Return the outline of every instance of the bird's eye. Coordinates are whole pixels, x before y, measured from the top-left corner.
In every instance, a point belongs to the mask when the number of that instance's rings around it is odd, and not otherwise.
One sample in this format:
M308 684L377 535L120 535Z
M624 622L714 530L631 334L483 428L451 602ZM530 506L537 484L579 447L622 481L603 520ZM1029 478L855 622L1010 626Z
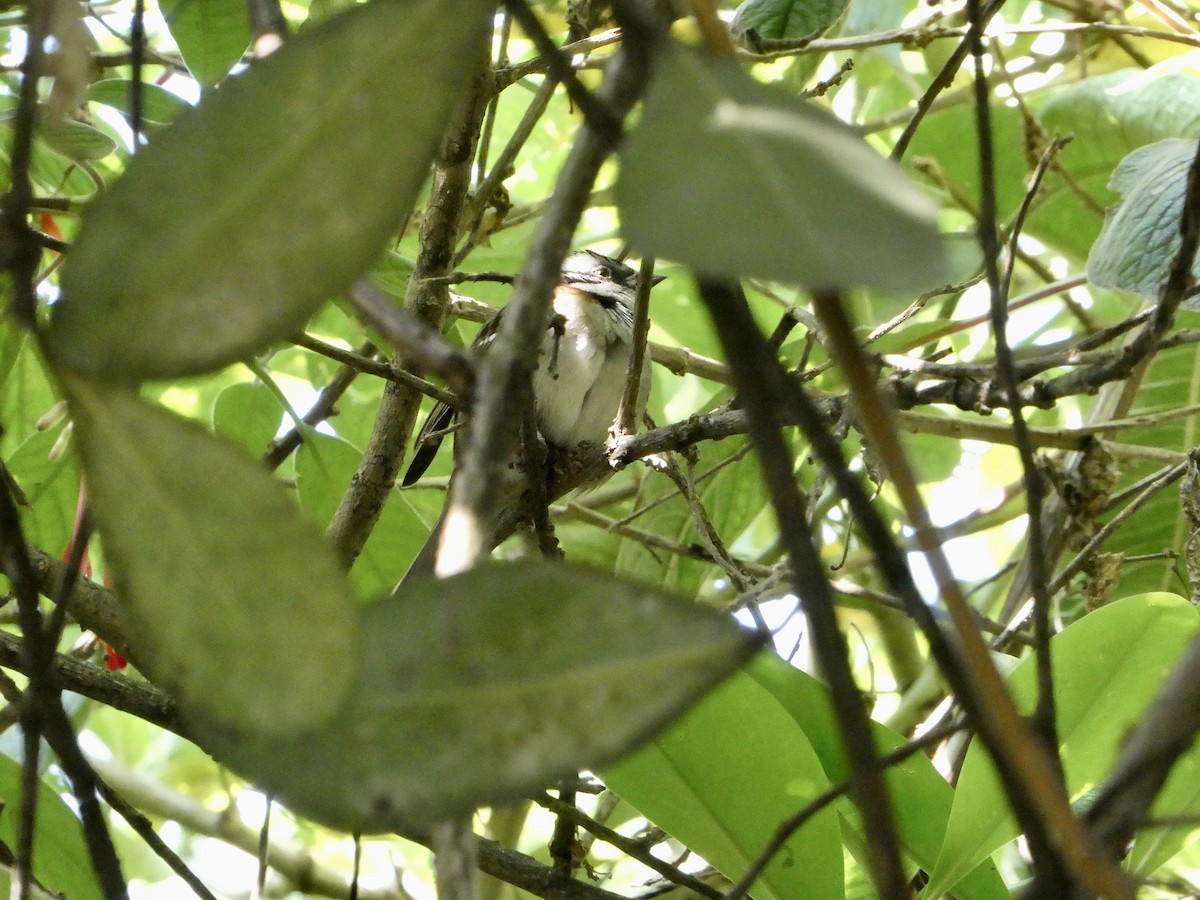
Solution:
M593 271L597 277L607 280L611 280L613 277L613 272L607 265L597 265Z

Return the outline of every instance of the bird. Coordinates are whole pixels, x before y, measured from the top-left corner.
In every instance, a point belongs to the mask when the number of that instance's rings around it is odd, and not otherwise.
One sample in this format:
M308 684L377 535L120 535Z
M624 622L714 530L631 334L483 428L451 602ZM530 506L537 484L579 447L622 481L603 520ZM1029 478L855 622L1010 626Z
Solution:
M633 342L633 317L637 271L622 262L589 249L573 252L563 262L561 280L553 296L553 321L548 324L532 382L538 430L553 449L569 450L585 442L603 442L614 421L625 386ZM429 413L414 442L414 453L401 484L409 487L421 477L432 462L454 418L454 409L440 401ZM472 354L486 353L504 316L502 308L484 325L472 345ZM644 359L637 413L644 411L650 386L649 359ZM651 286L659 284L666 276L654 275Z
M586 248L569 254L563 262L560 281L554 290L552 315L545 331L532 384L537 427L551 452L567 452L585 443L603 443L613 425L625 387L634 338L633 321L638 272L624 262ZM415 483L430 466L455 416L454 410L440 402L430 411L414 442L414 452L401 483L405 488ZM504 312L502 308L483 327L471 347L474 354L486 353L497 331ZM636 411L638 419L645 410L651 379L648 355L644 360ZM430 568L429 552L423 548L410 570ZM434 547L441 524L440 520L430 537ZM650 286L658 285L666 276L654 275Z

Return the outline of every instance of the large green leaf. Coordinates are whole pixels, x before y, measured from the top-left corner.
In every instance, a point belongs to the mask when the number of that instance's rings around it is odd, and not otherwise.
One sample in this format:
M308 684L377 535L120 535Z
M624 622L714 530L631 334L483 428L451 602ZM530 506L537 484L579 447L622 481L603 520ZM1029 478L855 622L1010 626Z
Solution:
M945 836L955 792L924 754L917 753L887 769L886 776L902 844L908 856L925 871L932 871ZM818 681L775 657L762 655L746 670L793 719L803 731L819 758L831 783L845 782L850 775L828 689ZM993 862L985 860L956 886L956 896L963 900L998 900L1009 896ZM907 743L905 737L875 721L872 726L880 754L889 752ZM840 807L844 814L853 811L847 802Z
M177 693L183 712L194 721L270 733L303 731L324 721L342 702L358 666L359 612L340 567L318 530L303 518L292 497L261 466L197 426L123 392L100 393L81 380L71 380L69 394L96 523L128 613L137 660L159 683Z
M338 713L318 730L298 736L252 734L208 729L205 744L225 763L275 793L296 811L345 831L415 830L477 806L510 801L575 771L605 764L643 742L750 656L760 643L728 619L659 592L576 567L533 562L505 565L490 564L453 578L407 584L402 595L366 607L360 674Z
M1089 280L1096 286L1140 294L1149 299L1157 299L1181 244L1180 223L1188 172L1196 155L1196 140L1170 139L1142 147L1128 155L1114 171L1108 187L1121 195L1121 200L1108 211L1103 228L1088 257L1087 272ZM1200 274L1200 258L1193 263L1193 274Z
M1052 641L1060 747L1069 793L1073 799L1099 784L1115 760L1123 736L1142 713L1183 648L1200 629L1198 613L1186 600L1173 594L1160 593L1124 598L1072 624ZM1006 803L995 771L983 748L975 741L969 750L961 773L944 846L926 891L931 899L953 888L961 876L1019 833ZM1008 683L1020 709L1030 711L1036 702L1036 671L1032 657L1018 665Z
M907 165L931 169L928 179L936 184L942 184L977 202L981 192L981 181L979 171L979 154L972 143L967 146L963 136L976 134L975 110L968 105L956 105L932 112L915 133L905 158ZM1026 142L1020 110L997 104L991 109L994 177L997 211L1002 220L1010 218L1016 211L1024 196L1028 165L1026 155Z
M399 0L363 5L310 29L183 115L137 156L117 185L88 211L62 279L62 296L51 322L49 342L58 360L84 373L123 379L171 377L218 368L298 329L322 300L339 291L371 266L413 203L451 109L473 72L491 0L464 0L451 13L437 0Z
M1193 821L1200 810L1200 747L1194 747L1175 763L1165 784L1150 812L1150 818L1158 819L1176 816ZM1138 878L1147 878L1186 846L1193 844L1200 836L1193 825L1186 824L1175 827L1152 827L1138 833L1128 858L1128 869Z
M224 79L234 65L241 60L251 41L251 35L247 5L239 0L163 0L160 9L183 58L192 74L204 89L211 88Z
M631 758L601 773L607 784L635 808L736 881L769 841L777 826L830 786L826 773L802 729L754 678L742 672L701 702L667 732ZM843 863L837 809L831 806L809 820L774 859L752 889L752 896L780 900L799 897L821 900L843 897Z
M91 867L90 859L79 820L51 786L39 782L34 839L33 874L39 884L72 900L99 900L103 895ZM0 842L11 851L16 849L17 822L21 804L21 766L6 756L0 756Z
M734 879L761 850L779 822L793 814L828 784L844 782L849 774L827 688L774 655L761 653L744 671L699 704L652 745L603 774L608 784L639 810ZM931 870L943 840L954 792L924 755L918 754L888 769L887 778L905 851L922 869ZM857 824L857 813L845 798L807 824L756 885L754 895L815 898L841 895L841 866L830 872L826 839L841 844L835 811ZM958 895L965 900L997 900L1008 895L994 866L987 861L961 883ZM905 738L876 723L874 730L882 753L903 744Z
M639 251L681 261L707 275L734 277L751 275L800 284L815 289L866 284L899 291L929 285L944 278L945 262L931 201L909 183L900 168L882 158L840 121L813 103L801 101L779 88L757 82L735 64L674 45L661 54L642 117L624 145L616 191L623 233Z
M54 447L62 438L62 428L33 432L4 462L19 484L30 503L22 518L22 533L28 542L53 554L64 552L74 530L80 491L80 475L78 463L72 454L54 453Z

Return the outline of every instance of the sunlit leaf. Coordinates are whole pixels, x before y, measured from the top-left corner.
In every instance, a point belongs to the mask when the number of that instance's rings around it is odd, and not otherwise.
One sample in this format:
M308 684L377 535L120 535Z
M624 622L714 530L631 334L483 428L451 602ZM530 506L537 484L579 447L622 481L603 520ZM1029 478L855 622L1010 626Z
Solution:
M927 172L917 180L951 188L970 198L979 198L981 189L979 154L973 150L964 152L964 135L977 133L974 109L966 105L954 105L931 112L914 135L905 158L906 166ZM1006 218L1014 214L1025 194L1025 182L1029 166L1020 110L997 104L991 114L993 149L994 181L998 214Z
M389 592L425 541L429 530L414 510L410 491L390 494L369 539L355 560L350 575L351 583L359 597L374 597ZM362 461L362 453L342 439L321 434L307 435L295 456L297 498L308 515L323 528L327 527L341 503L346 489ZM436 496L437 510L431 516L436 519L444 497Z
M1174 594L1158 593L1127 598L1113 603L1077 621L1052 640L1060 747L1069 793L1073 799L1098 784L1114 763L1121 741L1134 721L1141 715L1185 645L1200 629L1200 618L1190 603ZM926 891L931 899L952 888L961 876L1019 833L1006 803L994 770L983 748L975 741L968 752L960 777L944 846ZM1029 712L1036 702L1036 672L1033 658L1028 658L1013 673L1008 683L1021 709Z
M781 89L759 83L737 65L674 46L661 55L641 119L623 146L617 194L623 232L637 250L684 262L703 274L730 277L753 275L823 289L862 284L897 290L929 285L945 277L945 259L930 200L909 183L901 169L881 157L846 126L813 103L801 101Z
M67 121L60 125L41 128L38 133L48 146L68 159L78 162L88 162L102 159L117 150L116 142L106 134L96 128L81 122Z
M183 98L153 83L143 83L141 87L142 117L144 122L163 124L170 122L191 107ZM123 79L107 79L90 84L87 97L91 101L113 107L129 117L132 113L129 106L132 81Z
M905 852L926 871L931 871L945 837L954 791L925 755L919 753L887 768L886 778L896 815L896 824ZM815 679L774 657L761 655L745 670L800 727L820 760L831 783L845 782L850 775L828 689ZM956 896L961 900L997 900L1009 896L994 865L987 859L956 886ZM872 727L880 754L897 749L906 743L905 737L874 721ZM858 825L857 816L847 802L838 807Z
M52 321L49 340L58 359L75 369L100 376L128 379L179 376L223 366L301 327L319 303L346 286L374 263L414 200L451 109L473 71L490 1L474 0L458 4L452 16L438 0L401 0L359 6L302 34L182 116L137 156L114 188L88 211L62 279L62 296Z
M214 86L226 77L232 67L239 62L250 44L251 34L247 6L240 0L163 0L160 9L183 58L193 76L206 89Z
M212 410L212 422L214 432L229 440L250 454L261 455L278 432L283 414L279 398L263 383L256 381L236 383L223 389L217 397Z
M128 613L137 660L159 683L177 693L184 712L194 721L264 733L297 732L318 724L338 707L357 671L360 620L345 577L319 531L302 517L292 497L260 465L197 426L123 392L98 393L83 381L71 381L69 395L92 502L92 512Z
M300 739L257 740L254 736L210 730L208 747L225 763L275 793L298 812L347 831L418 829L481 805L510 801L579 769L605 764L644 741L756 651L759 642L729 620L658 592L582 569L539 563L486 566L455 578L411 583L400 597L375 603L365 610L361 674L337 715Z

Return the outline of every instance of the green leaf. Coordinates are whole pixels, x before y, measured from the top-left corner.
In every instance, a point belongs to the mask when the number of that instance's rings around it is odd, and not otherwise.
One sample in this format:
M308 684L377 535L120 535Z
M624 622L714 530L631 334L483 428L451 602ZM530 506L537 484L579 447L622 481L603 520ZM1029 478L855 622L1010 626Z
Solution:
M1052 168L1046 176L1026 230L1035 237L1083 258L1097 237L1104 218L1100 211L1114 199L1105 186L1120 160L1139 147L1167 138L1200 137L1200 81L1190 72L1161 73L1156 68L1150 72L1136 68L1088 78L1054 91L1037 112L1042 128L1050 135L1073 134L1075 139L1060 154L1061 173Z
M117 149L117 144L111 137L96 128L81 122L69 120L57 126L47 125L38 129L38 135L51 149L70 160L77 162L91 162L105 158Z
M271 390L260 381L233 384L222 390L215 401L212 412L213 430L251 455L261 455L279 430L283 413L279 400Z
M22 516L22 530L26 541L51 553L59 553L65 550L73 532L80 491L80 474L77 462L71 453L61 453L56 456L52 452L62 436L62 428L34 432L13 451L6 463L32 505Z
M754 30L761 38L776 39L802 39L818 37L837 21L849 4L849 0L746 0L738 8L731 24L732 31L741 34Z
M208 731L208 746L221 760L283 799L294 811L347 831L414 830L481 805L508 802L577 770L605 764L647 739L754 653L760 643L730 620L650 589L564 565L521 563L485 566L454 578L410 584L402 595L365 608L360 675L338 713L318 730L297 738Z
M153 83L142 83L142 117L144 122L163 124L170 122L192 107L185 100L174 93ZM112 107L118 110L128 118L131 114L129 103L132 81L125 79L106 79L94 83L89 87L88 96L89 101Z
M251 41L251 35L247 6L240 0L164 0L159 7L183 58L194 78L206 90L224 79L234 65L241 60Z
M39 781L33 859L33 875L40 885L72 900L99 900L103 895L92 869L89 855L78 818L49 785ZM21 803L21 765L6 756L0 756L0 841L11 851L17 847L17 822Z
M411 492L390 492L382 512L365 545L355 560L350 576L352 586L359 597L375 597L387 593L395 586L398 574L418 553L430 530L414 509ZM295 454L296 486L301 508L323 528L328 525L343 499L346 489L362 461L362 453L344 440L323 434L309 434ZM436 503L439 511L445 497L439 497Z
M943 183L969 198L976 199L980 196L979 153L973 149L964 149L964 135L974 135L977 128L974 109L968 105L956 105L932 112L916 132L906 155L906 163L912 168L928 167L934 175L925 180L938 184ZM1024 197L1028 166L1026 155L1026 139L1021 113L1018 109L997 104L991 113L995 174L994 181L997 209L1000 219L1006 220L1015 213ZM972 233L974 252L978 255L977 242Z
M884 159L831 114L776 87L758 83L735 64L674 46L661 55L640 121L623 146L616 193L624 236L641 252L678 260L709 276L758 276L826 290L861 283L894 290L927 287L944 278L945 262L931 202L908 182L901 169Z
M52 318L48 340L59 361L77 370L107 378L140 379L194 374L223 366L299 329L321 302L344 288L373 264L414 201L451 110L473 72L491 0L465 0L449 16L440 0L398 0L359 6L300 35L179 118L132 161L124 177L88 211L62 277L62 297Z
M657 740L632 757L601 772L606 784L644 815L707 860L733 881L740 878L771 838L777 826L829 787L828 777L805 734L788 713L747 673L739 673L698 704ZM751 895L776 900L800 897L822 900L843 897L843 863L837 809L830 806L809 820L785 846L754 885Z
M925 755L918 753L887 769L886 778L896 814L896 822L905 852L926 871L932 870L944 839L955 792ZM830 783L843 783L850 775L828 689L818 681L776 657L762 653L745 672L768 692L776 703L787 711L806 736L820 759ZM996 900L1009 897L1002 880L991 860L985 860L956 887L956 896L963 900ZM871 723L880 753L890 752L906 743L906 738L879 723ZM838 807L846 814L858 819L847 802Z
M265 733L293 732L318 725L341 704L358 666L359 618L345 577L321 534L302 517L291 495L260 466L198 426L122 392L100 393L81 380L66 383L96 523L128 613L137 660L160 684L176 693L185 715L195 722Z
M1149 299L1157 299L1181 244L1180 222L1188 171L1196 154L1196 140L1170 139L1139 148L1127 156L1114 171L1109 187L1121 195L1121 200L1108 211L1103 228L1088 257L1087 272L1089 280L1096 286L1140 294ZM1200 258L1193 263L1193 274L1200 274Z
M1072 800L1101 781L1114 762L1123 736L1144 710L1185 645L1200 629L1197 611L1183 598L1167 593L1151 593L1119 600L1077 621L1052 640L1060 749ZM1019 833L984 748L976 742L969 749L959 780L946 839L926 892L932 899L951 889L962 875ZM1036 670L1031 657L1016 667L1008 683L1020 709L1029 712L1036 703Z
M1194 747L1173 765L1166 783L1151 808L1150 819L1161 819L1176 816L1193 819L1200 808L1200 747ZM1152 827L1139 832L1128 858L1127 868L1136 877L1147 878L1187 846L1194 843L1200 836L1193 824L1172 827Z
M653 821L722 870L729 878L739 878L781 821L794 814L826 786L845 781L849 773L828 691L822 684L772 654L759 654L742 672L706 698L648 748L603 773L606 783ZM840 895L843 881L840 854L831 860L829 842L840 847L838 819L844 816L847 831L861 830L855 809L844 797L806 825L754 887L754 896L821 898ZM888 769L887 778L905 851L918 865L931 870L943 840L954 792L925 756L917 754ZM1008 895L994 866L987 861L963 881L957 894L964 900L1000 900ZM881 753L904 744L905 738L876 723L874 729Z

